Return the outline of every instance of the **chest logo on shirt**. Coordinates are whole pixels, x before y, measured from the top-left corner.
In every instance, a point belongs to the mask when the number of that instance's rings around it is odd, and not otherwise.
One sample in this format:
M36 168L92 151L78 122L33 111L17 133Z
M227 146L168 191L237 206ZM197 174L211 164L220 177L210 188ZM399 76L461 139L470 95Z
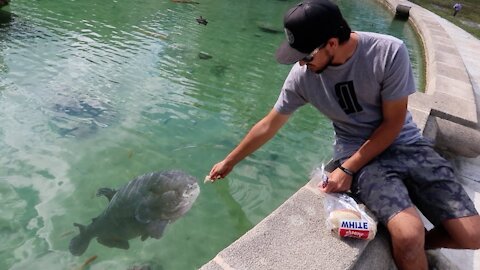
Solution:
M359 103L358 102L355 92L353 81L350 81L346 82L342 82L335 85L335 91L339 104L343 110L346 114L357 113L363 111L363 109Z

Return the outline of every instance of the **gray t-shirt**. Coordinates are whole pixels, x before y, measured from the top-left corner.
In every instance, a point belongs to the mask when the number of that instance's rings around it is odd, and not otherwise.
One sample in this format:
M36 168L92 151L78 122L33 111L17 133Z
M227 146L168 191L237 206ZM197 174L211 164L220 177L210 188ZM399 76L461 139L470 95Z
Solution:
M357 32L359 40L356 50L350 59L340 66L330 66L319 75L307 70L306 65L301 66L296 62L285 81L278 99L274 107L281 114L291 114L299 107L309 103L332 120L335 133L334 160L349 158L367 140L382 121L382 100L395 100L410 95L416 91L407 48L402 41L394 37L375 33ZM421 136L419 130L413 121L410 112L407 113L403 128L393 144L410 144L416 142Z

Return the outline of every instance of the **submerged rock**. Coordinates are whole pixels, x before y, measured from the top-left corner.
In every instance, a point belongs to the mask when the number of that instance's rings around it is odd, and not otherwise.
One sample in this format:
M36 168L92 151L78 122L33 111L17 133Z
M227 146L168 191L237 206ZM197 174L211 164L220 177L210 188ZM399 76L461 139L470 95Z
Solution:
M203 60L207 60L212 58L212 56L207 53L203 52L199 52L198 57L198 58Z

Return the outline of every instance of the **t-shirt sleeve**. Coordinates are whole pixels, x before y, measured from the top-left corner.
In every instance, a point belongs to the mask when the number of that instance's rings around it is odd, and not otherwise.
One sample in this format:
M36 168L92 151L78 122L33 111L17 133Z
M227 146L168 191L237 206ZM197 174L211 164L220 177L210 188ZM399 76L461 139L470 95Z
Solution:
M383 100L393 100L401 98L407 96L416 92L416 89L412 70L407 48L403 42L394 55L389 66L387 66L385 73L382 89L381 95Z
M294 66L290 72L285 81L279 96L273 108L278 112L282 114L290 114L300 107L307 103L306 99L301 95L301 89L298 83L297 73Z

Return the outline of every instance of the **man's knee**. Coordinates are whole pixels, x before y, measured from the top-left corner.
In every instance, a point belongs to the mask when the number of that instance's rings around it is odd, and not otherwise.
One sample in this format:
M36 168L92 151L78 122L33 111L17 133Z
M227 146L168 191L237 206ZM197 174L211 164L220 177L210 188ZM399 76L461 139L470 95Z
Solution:
M403 253L408 257L408 254L415 254L419 251L423 251L424 247L425 231L423 223L418 215L415 210L411 211L403 211L390 220L387 226L389 230L394 248Z
M480 249L480 216L478 215L476 215L471 217L473 220L471 227L469 230L469 233L468 238L470 239L469 244L467 248L472 249Z
M461 248L468 249L480 249L480 216L476 215L472 216L449 220L444 223L444 227L448 232L450 236L454 239Z
M424 244L425 234L423 226L416 228L409 228L405 230L399 230L391 235L393 246L398 249L407 254L410 253L415 253L419 250L424 250Z
M480 227L476 227L478 228L475 230L469 230L469 231L465 233L465 237L462 237L460 244L463 248L468 249L472 249L477 250L475 249L480 249Z
M472 240L472 242L471 242L469 247L467 248L472 249L480 249L480 233L477 232L473 238L471 238Z

